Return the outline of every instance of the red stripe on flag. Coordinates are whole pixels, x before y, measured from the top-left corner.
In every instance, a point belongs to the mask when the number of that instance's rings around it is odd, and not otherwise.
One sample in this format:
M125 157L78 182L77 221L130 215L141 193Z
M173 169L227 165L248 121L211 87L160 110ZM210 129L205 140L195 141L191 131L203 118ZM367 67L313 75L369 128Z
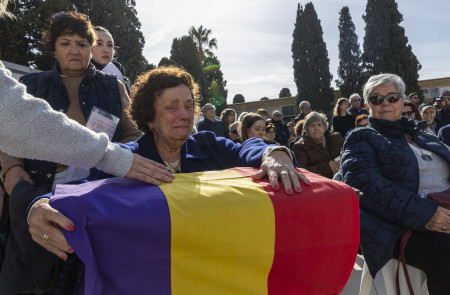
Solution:
M359 207L357 197L353 189L341 182L330 180L302 169L301 171L311 180L311 186L301 183L303 193L285 194L282 184L279 191L274 191L266 180L253 180L265 189L272 201L275 215L275 254L273 264L268 279L268 286L269 294L306 294L310 295L319 294L339 294L343 289L350 276L354 265L359 244ZM258 171L246 168L232 168L247 178Z

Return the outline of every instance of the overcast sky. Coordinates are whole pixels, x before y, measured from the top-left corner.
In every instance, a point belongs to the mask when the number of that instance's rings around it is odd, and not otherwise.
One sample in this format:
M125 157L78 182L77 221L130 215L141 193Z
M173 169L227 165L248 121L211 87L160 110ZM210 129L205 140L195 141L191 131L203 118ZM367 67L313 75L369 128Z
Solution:
M293 77L291 44L298 2L287 0L158 0L136 0L136 7L146 41L144 55L150 63L157 65L162 57L170 57L172 40L187 34L191 25L197 28L201 25L212 30L212 36L218 40L218 49L214 51L221 62L221 68L225 78L228 82L228 103L232 103L232 99L237 92L244 95L246 102L258 100L262 97L277 98L281 88L288 87L294 96L297 92ZM450 1L446 0L423 1L415 0L397 0L399 10L403 15L404 20L400 25L404 27L414 53L422 65L419 80L446 77L450 77L450 56L449 19L447 15L450 11ZM365 11L366 1L354 0L345 1L323 0L312 0L321 23L330 61L330 71L333 76L332 87L337 78L339 33L338 29L339 11L345 5L349 7L361 47L363 43L365 22L361 19ZM300 2L303 6L308 2Z

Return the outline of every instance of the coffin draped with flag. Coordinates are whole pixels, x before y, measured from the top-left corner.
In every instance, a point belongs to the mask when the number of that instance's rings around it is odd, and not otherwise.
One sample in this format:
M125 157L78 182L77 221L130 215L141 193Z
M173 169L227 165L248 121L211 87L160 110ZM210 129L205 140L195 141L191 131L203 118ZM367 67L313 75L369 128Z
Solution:
M312 183L309 187L302 183L303 193L288 195L281 190L273 191L267 179L252 180L251 175L258 171L253 168L235 168L222 171L177 174L173 183L153 186L133 180L113 178L77 185L58 185L50 204L71 219L76 227L74 232L64 232L68 242L85 265L85 277L78 294L206 294L339 294L343 289L353 269L359 243L359 213L357 197L353 190L345 184L327 179L315 174L302 170Z

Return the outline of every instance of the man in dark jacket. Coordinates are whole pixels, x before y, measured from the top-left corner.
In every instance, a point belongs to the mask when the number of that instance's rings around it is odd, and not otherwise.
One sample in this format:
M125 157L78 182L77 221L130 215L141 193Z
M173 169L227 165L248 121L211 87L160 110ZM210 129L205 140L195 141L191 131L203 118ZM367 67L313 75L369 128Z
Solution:
M304 119L312 110L312 109L309 102L307 101L302 101L299 105L299 109L301 113L296 117L294 119L294 124L297 124L297 122Z
M277 142L281 145L288 147L289 142L288 141L290 137L290 133L289 129L286 124L282 121L282 116L280 112L278 111L274 111L272 117L272 123L275 125L276 129L276 134L275 141Z
M354 93L349 97L350 105L351 105L349 109L348 110L350 113L355 119L360 115L364 114L369 115L369 114L368 110L363 107L361 107L361 98L359 94L358 93Z
M197 127L198 132L199 131L209 131L214 132L217 136L229 138L229 133L225 125L222 121L215 118L215 108L211 103L207 103L202 107L202 111L204 118L204 120L200 122L199 123Z

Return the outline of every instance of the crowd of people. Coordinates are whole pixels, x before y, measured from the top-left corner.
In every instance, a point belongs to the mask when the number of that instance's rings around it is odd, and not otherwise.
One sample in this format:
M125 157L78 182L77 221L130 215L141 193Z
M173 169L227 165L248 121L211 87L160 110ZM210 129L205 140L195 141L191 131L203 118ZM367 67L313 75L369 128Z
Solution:
M67 181L70 167L99 168L89 179L98 179L112 176L135 178L155 185L171 182L177 173L217 170L240 166L261 168L253 177L259 179L267 177L274 190L284 189L287 194L301 193L301 186L310 182L296 167L300 167L327 178L340 180L360 191L361 247L372 277L392 258L398 258L401 238L405 231L413 230L404 251L407 263L425 271L430 294L445 294L450 283L446 246L450 246L450 211L426 196L442 192L450 196L450 104L447 97L422 100L416 92L406 96L404 82L395 74L381 74L370 77L363 89L363 100L358 93L337 100L331 120L324 113L314 110L309 101L299 102L299 115L290 122L284 122L282 113L277 109L271 113L264 109L239 114L231 108L225 108L217 118L214 104L199 105L199 88L192 76L185 70L175 67L161 67L142 74L131 87L124 68L114 60L114 38L106 28L93 26L88 15L74 12L60 12L53 15L43 41L57 59L52 70L23 76L18 83L0 61L1 112L0 175L4 193L0 199L0 240L3 246L0 258L0 294L49 294L57 289L60 294L72 294L81 278L82 264L64 237L62 230L74 231L74 223L49 205L49 194L56 185ZM105 126L100 135L84 127L92 125L92 120L101 120ZM6 13L7 1L1 0L0 15ZM194 127L194 118L202 113L203 119ZM72 284L67 284L67 277L72 278Z

